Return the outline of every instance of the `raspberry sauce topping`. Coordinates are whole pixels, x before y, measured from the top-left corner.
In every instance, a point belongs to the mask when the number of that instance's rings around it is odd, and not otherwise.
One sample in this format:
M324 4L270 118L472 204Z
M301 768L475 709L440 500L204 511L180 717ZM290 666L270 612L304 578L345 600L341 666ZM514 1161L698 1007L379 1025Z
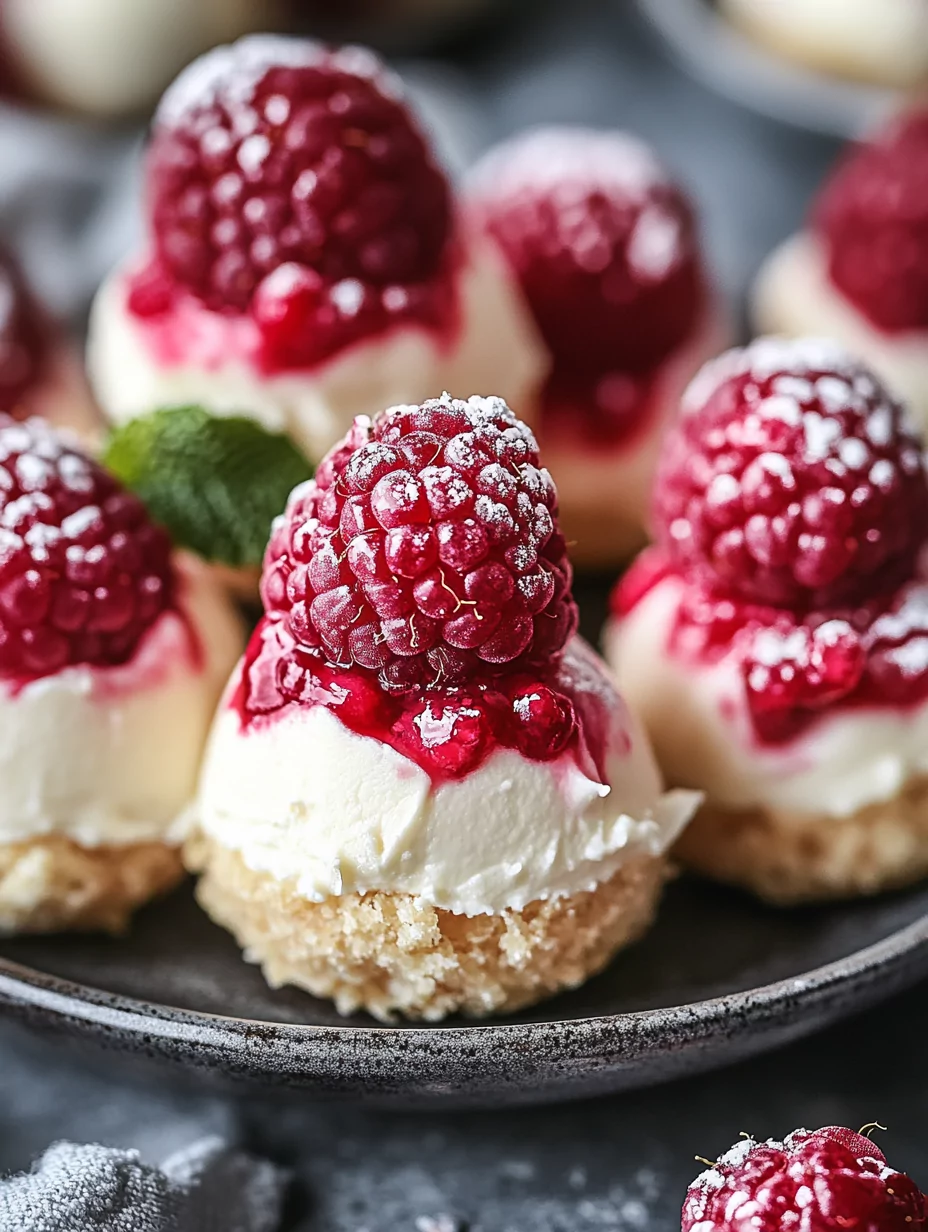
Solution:
M49 322L29 291L17 265L9 254L0 247L0 412L23 418L22 401L46 374L53 342L53 332Z
M928 108L901 117L872 141L853 148L830 177L814 206L812 225L826 244L829 275L835 285L874 326L888 333L928 330Z
M682 1211L682 1232L849 1232L919 1232L928 1226L928 1204L914 1182L888 1165L882 1152L866 1138L842 1128L827 1128L812 1132L797 1129L782 1142L743 1139L691 1184Z
M621 445L636 435L647 418L654 381L665 361L693 334L704 311L705 289L693 214L688 202L646 146L626 134L555 128L541 129L502 145L480 164L470 188L471 209L478 223L497 241L515 274L554 362L542 403L545 426L597 444Z
M275 524L265 561L261 595L268 615L282 615L294 640L307 652L335 667L357 666L378 674L381 687L395 692L453 684L545 664L561 652L578 624L564 539L556 526L557 494L548 472L540 466L536 442L529 429L497 398L457 400L445 396L421 405L395 407L371 421L363 416L321 464L315 479L295 490L284 516Z
M153 258L131 281L128 306L159 337L173 310L248 318L256 336L254 360L265 370L310 367L354 342L408 321L447 331L455 322L453 218L449 186L391 77L373 55L358 48L330 49L309 41L257 35L208 53L189 67L166 93L156 115L148 158L148 204ZM161 338L164 351L170 350L170 334Z
M0 414L0 676L23 681L44 676L74 664L115 665L128 661L145 632L173 601L173 580L168 537L150 522L143 505L91 459L64 444L43 421L33 419L20 424Z
M606 763L610 752L624 752L619 733L625 731L622 705L591 652L575 641L569 650L546 667L472 679L456 687L438 687L397 692L382 689L374 674L361 668L335 668L298 647L282 621L264 617L249 645L237 694L232 700L244 727L260 726L293 706L326 705L350 731L384 742L425 770L434 786L465 777L499 749L514 749L530 760L547 762L570 750L584 773L597 782L608 782Z
M681 420L667 440L658 473L654 516L656 535L672 561L689 575L744 599L803 611L863 600L892 589L910 575L928 523L928 489L920 445L896 403L868 369L829 342L762 339L743 351L732 351L706 366L687 391Z

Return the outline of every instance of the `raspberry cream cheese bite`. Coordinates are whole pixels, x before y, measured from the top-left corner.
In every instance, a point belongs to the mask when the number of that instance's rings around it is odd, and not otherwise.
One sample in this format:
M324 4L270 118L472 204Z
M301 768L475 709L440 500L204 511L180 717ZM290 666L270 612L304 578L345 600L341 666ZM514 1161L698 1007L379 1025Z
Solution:
M183 872L179 851L184 816L194 792L200 756L218 695L242 644L238 622L223 596L200 568L173 557L166 535L149 521L144 508L97 464L70 447L38 418L21 423L0 417L0 932L122 928L134 908L175 883Z
M0 412L21 419L39 415L58 428L67 428L85 439L92 440L99 434L101 419L91 397L78 356L31 291L18 265L9 253L0 246Z
M704 790L705 803L677 848L682 859L703 873L744 886L773 901L788 902L872 893L928 874L928 492L921 445L900 408L871 372L832 342L763 340L708 364L687 392L679 425L667 442L654 495L657 545L642 556L619 587L608 645L621 689L643 719L670 784Z
M896 394L906 401L924 432L928 427L928 106L897 117L883 132L851 151L830 176L813 207L807 228L780 247L760 270L754 293L755 318L760 331L795 336L833 336L871 364Z
M340 1011L439 1019L457 1010L476 1016L516 1008L582 982L649 926L667 871L665 853L694 809L692 793L665 794L649 746L596 655L575 636L577 620L563 538L556 527L556 492L529 430L497 398L445 398L360 419L310 482L296 489L270 540L262 584L265 615L220 707L204 766L199 803L200 834L188 843L191 865L202 872L198 898L214 919L228 927L274 985L291 983L334 1000Z
M563 529L576 564L606 566L624 558L643 540L646 509L660 440L677 407L683 388L702 362L727 342L701 257L692 206L647 146L625 133L549 127L532 131L496 147L474 170L467 195L470 215L504 253L548 350L551 367L534 416L540 444L558 487Z
M188 61L218 43L234 38L267 22L276 7L275 0L119 0L4 0L0 4L0 52L5 88L54 107L100 118L119 117L148 109L171 79Z
M396 402L426 398L445 388L497 388L520 407L543 377L544 356L506 266L491 243L468 231L456 214L450 187L395 80L372 54L356 47L332 50L310 41L256 35L208 54L189 67L166 93L155 117L147 161L147 247L101 287L90 324L89 367L96 394L108 417L117 422L169 405L198 404L213 412L251 415L272 431L287 432L314 462L348 430L354 417Z
M890 87L908 87L928 79L928 6L921 0L737 0L720 0L723 12L739 27L775 52L827 74Z

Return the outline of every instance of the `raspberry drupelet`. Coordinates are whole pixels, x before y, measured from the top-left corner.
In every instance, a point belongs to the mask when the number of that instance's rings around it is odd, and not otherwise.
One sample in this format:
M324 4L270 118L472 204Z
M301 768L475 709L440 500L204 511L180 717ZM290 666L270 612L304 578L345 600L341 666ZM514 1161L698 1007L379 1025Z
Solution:
M700 248L694 210L687 196L644 143L626 133L567 128L542 128L503 143L475 168L466 197L467 210L505 255L549 352L552 364L538 403L538 433L559 488L566 533L580 562L592 564L621 559L631 538L640 538L657 445L688 378L724 341Z
M577 613L554 489L531 432L500 399L444 397L362 418L322 463L315 479L296 489L272 532L261 585L265 613L220 708L203 774L199 815L202 832L189 846L191 868L202 871L200 901L260 960L271 983L293 983L334 999L340 1010L439 1018L458 1009L476 1015L522 1005L581 981L647 926L666 871L664 853L696 805L691 793L665 794L648 747L595 654L576 637Z
M144 413L160 404L198 402L212 410L250 413L277 432L285 428L316 462L359 414L467 381L504 380L506 393L521 399L524 385L540 380L541 360L502 263L489 245L460 224L446 177L397 80L372 53L357 47L333 48L307 40L255 35L213 51L191 65L165 94L155 116L146 162L147 247L144 255L104 285L91 328L90 364L104 408L117 420ZM134 381L127 384L125 346L132 346Z
M224 595L193 563L175 557L165 531L153 524L143 506L98 464L37 419L18 421L0 414L0 933L85 928L119 931L135 907L174 884L182 874L176 828L192 797L202 745L223 681L241 646L239 624Z
M919 877L928 869L928 766L919 749L928 724L928 487L921 443L900 405L868 368L829 341L763 339L708 364L688 389L678 425L665 444L654 498L656 545L642 556L615 592L609 649L624 688L641 710L671 782L705 790L708 800L682 842L681 854L696 867L780 901L870 892Z
M879 1148L869 1139L846 1128L828 1127L813 1132L799 1128L782 1141L743 1139L693 1182L688 1191L682 1213L682 1232L844 1232L852 1227L857 1232L917 1232L928 1227L928 1202L912 1179L892 1168Z
M923 429L928 423L928 106L917 104L845 154L825 182L813 204L806 229L776 250L762 268L755 289L755 316L760 330L792 335L811 333L833 336L869 363L908 404Z

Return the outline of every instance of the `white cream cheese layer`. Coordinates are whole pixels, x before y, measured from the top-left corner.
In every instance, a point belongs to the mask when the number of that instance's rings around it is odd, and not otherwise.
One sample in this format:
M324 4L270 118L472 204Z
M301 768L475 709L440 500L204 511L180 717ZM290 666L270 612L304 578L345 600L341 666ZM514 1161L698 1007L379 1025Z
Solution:
M74 666L16 688L0 687L0 843L18 842L50 834L62 835L88 847L155 840L178 841L196 783L200 759L218 695L241 647L241 628L226 599L202 568L185 566L184 610L201 644L199 652L192 645L189 626L177 612L165 612L148 631L130 662L117 667Z
M812 235L804 233L792 238L773 253L760 272L754 291L754 319L759 332L797 337L807 336L830 337L844 344L848 350L871 365L898 397L905 401L923 432L928 431L928 331L889 334L879 331L840 293L828 276L825 253L820 242Z
M288 433L311 459L318 460L349 428L358 414L375 414L392 405L422 401L446 391L457 397L489 392L504 398L518 414L527 414L548 366L544 351L503 262L489 241L477 240L460 272L461 318L460 335L451 342L419 325L398 326L383 336L349 346L345 351L309 370L266 376L251 367L229 343L228 320L200 311L191 318L188 360L167 365L153 352L144 331L126 307L127 272L117 270L100 288L92 311L88 348L88 367L94 391L107 417L117 424L160 407L196 403L217 414L245 414L257 420L270 431Z
M513 750L499 749L467 777L435 786L420 767L380 740L350 732L328 708L294 706L243 730L239 715L228 706L221 706L204 764L198 813L204 831L223 846L237 851L252 870L295 882L297 891L311 900L372 890L413 894L452 912L470 916L523 908L532 901L587 891L613 875L631 856L664 853L689 819L698 800L691 792L662 793L661 780L645 736L617 698L607 760L608 787L586 776L572 752L546 763L531 762Z
M740 667L731 655L709 666L680 661L668 652L668 640L680 599L681 581L671 577L658 584L621 622L615 622L607 635L609 657L624 695L642 719L652 739L660 765L670 782L703 790L709 802L734 810L758 807L788 814L846 817L868 805L892 800L912 779L928 774L928 705L906 710L858 709L824 715L796 739L782 745L763 744L756 740L748 713Z

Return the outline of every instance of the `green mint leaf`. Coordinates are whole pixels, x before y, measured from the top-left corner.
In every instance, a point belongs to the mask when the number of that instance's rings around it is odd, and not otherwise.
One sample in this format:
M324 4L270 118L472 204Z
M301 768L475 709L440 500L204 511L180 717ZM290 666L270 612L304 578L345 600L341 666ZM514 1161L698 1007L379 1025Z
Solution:
M104 465L145 503L153 519L165 526L178 546L188 548L207 560L237 568L260 565L273 518L283 511L291 489L312 476L312 466L286 436L271 433L253 420L242 416L216 417L198 406L161 408L112 430L102 457Z

